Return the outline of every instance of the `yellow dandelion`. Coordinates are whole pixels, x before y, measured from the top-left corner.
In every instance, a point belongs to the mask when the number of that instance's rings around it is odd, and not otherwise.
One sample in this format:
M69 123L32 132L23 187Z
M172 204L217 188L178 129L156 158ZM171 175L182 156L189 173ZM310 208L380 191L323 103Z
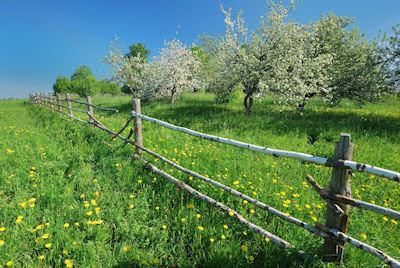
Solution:
M156 264L160 261L159 260L158 258L154 258L153 261L154 264Z
M221 236L222 239L226 239L226 236L224 235Z
M15 222L18 224L22 221L23 217L24 216L18 216Z
M63 254L67 254L69 252L67 250L63 250Z
M227 225L223 225L224 230L225 229L228 229L228 226Z
M46 249L47 248L50 248L52 244L50 243L49 243L45 244Z
M265 241L268 242L271 240L267 237L265 237Z
M193 208L195 207L191 204L190 204L185 207L189 209L191 208Z
M317 220L318 219L314 216L312 216L311 219L316 222Z
M210 242L212 243L216 240L214 238L210 238Z
M243 200L243 203L246 204L249 202L247 200Z
M147 262L147 260L142 260L141 262L142 264L146 264Z
M130 204L129 208L131 209L135 206L133 204Z
M243 251L247 251L248 249L246 245L242 245L241 248Z
M50 237L50 234L48 233L46 233L41 236L43 237L41 238L46 239Z
M69 267L73 267L73 261L68 259L67 260L66 259L64 263L66 264L66 267L71 268Z
M63 226L66 228L69 227L69 223L65 223Z
M184 218L182 218L181 221L184 222L187 220Z
M229 215L232 216L235 214L231 211L229 211Z
M125 246L124 249L125 253L126 252L130 251L131 247L129 246Z
M305 204L305 207L308 209L310 209L311 206L309 204Z
M7 261L6 263L6 267L7 265L8 267L12 265L14 263L11 261Z
M75 226L79 226L81 224L79 222L75 222L74 224Z
M6 230L6 228L4 227L0 227L0 232L2 232Z
M393 219L392 218L391 223L397 225L399 223L395 220Z
M243 234L246 235L247 235L247 232L243 231Z
M155 209L158 210L159 210L159 206L156 206Z
M166 225L162 225L162 228L165 229L168 227Z
M386 217L381 218L385 221L388 221L388 218Z
M365 239L367 236L366 234L361 234L361 236L360 234L361 238Z
M201 226L198 226L198 228L201 232L202 231L205 229Z
M5 241L4 240L0 240L0 246L4 245Z
M254 256L250 256L249 259L250 261L254 261Z
M196 214L196 217L199 218L202 216L200 214Z
M128 197L130 198L134 198L134 195L132 194Z
M72 244L75 245L77 244L77 241L73 241Z
M44 259L44 255L40 255L38 258L39 260L43 260Z

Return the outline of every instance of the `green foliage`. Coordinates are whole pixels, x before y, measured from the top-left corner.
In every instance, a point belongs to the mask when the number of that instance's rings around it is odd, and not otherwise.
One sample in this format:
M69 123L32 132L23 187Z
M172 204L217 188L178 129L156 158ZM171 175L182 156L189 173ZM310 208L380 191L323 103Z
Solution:
M72 92L76 93L80 96L93 96L98 93L100 92L99 83L94 77L89 76L85 79L77 79L72 81Z
M66 77L62 76L58 76L55 83L53 85L53 89L54 93L66 93L71 92L71 89L72 85L70 80Z
M144 45L140 42L137 44L132 44L129 48L130 51L124 56L127 57L137 57L140 53L141 60L142 58L143 62L147 62L148 60L148 55L150 54L150 50L146 49L145 45Z
M120 86L114 83L110 82L106 80L104 80L98 83L99 91L101 93L106 93L114 95L118 94L122 91L121 90Z
M110 141L109 135L88 125L61 120L60 116L44 108L28 105L25 100L3 101L0 106L0 177L0 226L5 228L0 237L4 244L0 246L0 266L11 260L15 267L63 267L66 260L71 260L75 267L92 267L102 263L105 267L139 267L144 259L150 267L156 257L160 266L175 267L209 266L214 267L325 267L320 255L323 239L302 229L214 187L173 169L144 154L145 159L198 190L231 207L256 224L294 244L315 258L305 263L292 252L280 248L240 225L230 216L182 191L163 178L148 171L134 156L135 149L119 140ZM400 100L388 100L383 104L368 104L362 110L350 102L345 102L333 108L317 100L311 100L301 116L292 109L284 111L268 97L260 102L255 102L251 121L242 113L242 96L223 106L214 104L212 95L198 94L184 95L173 110L167 102L154 102L141 106L144 114L181 126L203 132L272 148L297 151L320 156L332 157L335 142L342 132L351 133L354 146L353 160L393 170L400 168L400 158L396 156L400 150ZM324 224L326 204L311 187L305 187L305 174L311 174L320 185L328 185L332 169L291 159L277 158L197 138L170 130L142 120L144 145L183 166L194 170L266 203L271 206L311 224L315 224L313 217L320 223ZM400 222L385 221L382 216L356 208L351 208L348 234L393 256L400 256L400 242L396 234L400 233ZM361 173L355 173L351 180L353 197L368 202L374 201L378 205L400 210L399 183ZM94 110L96 115L108 128L119 130L130 116L132 105L130 96L98 96L91 99L95 105L118 108L119 114ZM344 263L347 267L381 267L383 262L352 246L346 244ZM75 115L87 120L87 116L73 111ZM121 135L127 136L130 129L126 129ZM73 103L73 107L82 108L80 104ZM247 251L240 250L242 245L247 246ZM18 216L24 216L17 224ZM26 202L34 197L35 202ZM44 246L51 242L50 249ZM311 145L309 136L314 137Z
M92 73L88 67L84 65L76 69L71 77L71 81L79 80L83 80L87 79L94 78L93 74Z

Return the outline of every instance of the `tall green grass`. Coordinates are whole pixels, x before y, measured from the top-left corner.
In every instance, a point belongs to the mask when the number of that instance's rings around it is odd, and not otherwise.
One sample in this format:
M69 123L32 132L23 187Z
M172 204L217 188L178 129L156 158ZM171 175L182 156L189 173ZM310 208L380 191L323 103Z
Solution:
M277 247L237 223L231 218L185 193L177 190L175 186L145 169L134 157L134 149L118 140L110 141L110 137L102 131L66 118L21 100L0 102L0 161L1 165L0 196L0 229L0 241L0 265L30 266L53 265L96 266L162 265L175 266L297 266L308 265L327 266L321 262L322 240L305 231L220 190L177 171L147 155L145 159L211 197L233 208L250 220L316 257L305 263L292 252ZM310 103L302 113L274 105L270 98L256 103L251 117L245 116L239 97L228 105L215 105L210 94L185 95L172 109L168 102L142 103L142 112L147 115L195 130L272 148L297 151L332 158L334 144L343 132L351 133L354 146L353 160L398 171L400 166L399 150L400 100L388 99L384 103L367 105L361 109L350 102L334 108L317 101ZM308 172L322 185L329 185L331 169L290 159L270 157L230 146L199 139L143 121L144 145L181 165L228 185L309 223L324 222L325 204L305 182L305 176ZM394 257L400 258L399 223L373 213L351 208L348 234L380 249ZM361 173L356 173L351 180L353 197L400 211L399 183ZM119 109L119 113L101 112L95 111L95 116L107 126L118 131L129 117L132 105L129 97L93 97L93 104ZM349 266L382 266L381 261L349 245L345 249L344 263ZM86 120L86 115L77 115ZM122 135L128 135L129 128Z

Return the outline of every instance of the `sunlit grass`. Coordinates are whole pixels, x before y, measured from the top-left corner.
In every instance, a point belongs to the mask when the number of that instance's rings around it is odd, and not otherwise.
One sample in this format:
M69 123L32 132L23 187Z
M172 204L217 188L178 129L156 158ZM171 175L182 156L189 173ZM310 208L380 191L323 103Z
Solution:
M118 140L110 142L110 137L102 131L80 123L63 120L56 114L51 114L43 108L29 105L24 101L1 101L0 106L0 173L0 265L31 266L47 265L58 266L93 266L100 263L105 266L149 265L206 266L286 265L298 266L304 263L293 253L279 248L238 224L232 218L201 202L145 169L134 157L134 149ZM301 114L294 110L281 108L273 104L270 99L255 103L254 112L250 117L245 116L239 97L227 105L215 105L210 94L185 95L172 110L168 102L142 103L143 114L199 131L272 148L297 151L327 157L332 157L334 144L339 138L341 132L351 133L354 145L354 160L398 171L400 166L399 150L400 102L394 99L360 108L349 102L333 108L314 100ZM322 185L328 185L330 178L330 168L293 160L268 156L221 144L199 139L161 127L149 122L143 122L144 145L181 165L214 179L311 224L324 223L325 204L304 180L308 172ZM145 159L211 197L233 208L250 220L316 257L311 263L322 266L320 258L323 240L258 208L214 187L173 169L145 154ZM400 258L399 223L370 212L351 208L348 234L371 244L394 257ZM399 183L357 172L351 180L353 197L400 211ZM132 105L129 97L96 96L92 102L101 106L118 108L119 113L95 112L95 116L107 126L118 131L128 119ZM379 266L382 262L353 247L346 246L345 263L350 266ZM87 115L74 113L84 120ZM129 128L122 135L128 135Z

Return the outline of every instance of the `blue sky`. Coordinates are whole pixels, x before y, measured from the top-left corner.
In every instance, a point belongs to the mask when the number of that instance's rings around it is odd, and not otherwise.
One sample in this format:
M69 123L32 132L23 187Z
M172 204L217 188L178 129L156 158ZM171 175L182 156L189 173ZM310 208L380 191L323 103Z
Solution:
M78 66L87 65L99 80L107 74L107 69L100 61L106 53L109 44L117 34L123 43L128 46L133 43L142 42L155 56L165 39L169 40L175 37L175 33L180 24L178 38L188 44L196 40L200 33L222 33L224 29L224 17L219 8L220 3L227 8L232 6L234 14L241 8L250 28L258 25L259 17L268 11L264 0L204 0L200 1L180 0L148 0L144 1L100 0L47 0L0 0L0 98L16 97L25 98L31 93L39 91L51 92L53 83L59 74L69 77ZM337 15L357 18L354 24L371 39L377 35L380 29L390 32L393 25L400 23L400 0L337 0L333 1L319 0L304 0L291 15L298 21L304 23L318 19L322 13L332 12Z

